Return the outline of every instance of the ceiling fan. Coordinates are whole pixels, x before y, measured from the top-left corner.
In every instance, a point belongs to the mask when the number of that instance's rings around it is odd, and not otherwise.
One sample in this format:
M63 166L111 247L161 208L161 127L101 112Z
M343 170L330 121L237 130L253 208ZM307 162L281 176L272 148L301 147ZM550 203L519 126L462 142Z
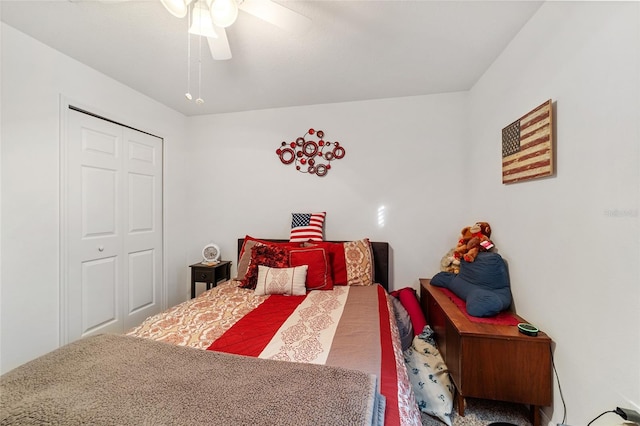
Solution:
M232 57L231 51L225 29L236 21L239 9L292 33L302 33L312 24L310 19L281 5L270 0L160 0L165 8L173 15L179 18L183 18L189 14L190 24L189 32L206 37L213 58L217 60L226 60Z

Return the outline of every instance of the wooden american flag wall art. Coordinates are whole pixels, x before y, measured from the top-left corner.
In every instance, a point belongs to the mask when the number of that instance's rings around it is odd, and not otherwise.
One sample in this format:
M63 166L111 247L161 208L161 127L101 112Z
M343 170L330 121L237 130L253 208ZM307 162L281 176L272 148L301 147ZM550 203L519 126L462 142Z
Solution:
M553 154L553 124L552 101L548 100L508 126L502 129L502 180L503 184L513 183L543 177L550 176L554 173L553 166L554 161Z

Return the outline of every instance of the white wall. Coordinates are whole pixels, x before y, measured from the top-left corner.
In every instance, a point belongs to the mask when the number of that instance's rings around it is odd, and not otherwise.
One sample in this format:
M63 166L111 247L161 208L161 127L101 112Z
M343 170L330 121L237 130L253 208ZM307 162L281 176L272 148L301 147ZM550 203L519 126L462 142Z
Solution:
M601 413L619 406L640 409L640 234L638 213L640 185L640 2L546 2L470 92L470 131L468 184L473 187L468 218L485 217L493 226L493 238L500 252L509 263L512 289L518 313L550 335L555 344L554 356L567 406L567 424L584 425ZM501 184L501 129L550 97L556 109L557 173L556 177L509 185ZM551 424L561 422L563 413L561 399L556 386L553 407L543 411ZM620 424L622 419L614 414L607 414L593 425Z
M112 119L163 137L165 153L165 238L169 305L183 300L188 283L183 246L185 218L184 213L184 151L185 117L159 104L40 43L3 23L1 28L2 82L1 103L2 216L0 314L0 370L4 372L59 346L59 247L60 169L59 165L60 95L64 95Z
M189 293L189 271L185 266L199 260L202 246L211 240L221 245L225 257L235 260L237 238L246 235L288 238L291 211L327 210L327 239L368 238L391 242L396 269L391 281L396 288L418 285L417 279L437 272L439 259L457 237L460 211L441 215L441 208L459 202L462 195L462 174L450 172L450 165L461 161L466 130L466 93L461 93L185 118L4 24L2 28L2 242L0 305L0 367L3 372L59 346L59 152L60 94L107 117L165 138L165 240L169 307L186 299ZM310 126L326 131L326 140L342 142L348 154L323 178L302 174L280 163L275 153L281 141L302 136ZM378 207L385 206L385 226L378 225ZM33 246L39 247L36 259L31 252Z
M190 186L191 259L199 260L202 246L212 240L219 244L224 258L236 261L236 239L246 234L266 238L289 238L291 212L326 211L325 238L333 240L349 240L367 237L373 240L390 242L394 259L393 287L418 286L418 278L431 276L438 271L440 258L457 240L462 212L452 207L463 199L461 161L467 128L466 93L447 94L257 111L191 118L190 123L193 160L190 164L191 181L199 184ZM293 165L283 165L275 152L282 141L292 142L310 128L324 131L326 140L340 142L346 149L345 158L332 162L330 172L323 177L297 172ZM384 206L384 226L378 225L378 208Z

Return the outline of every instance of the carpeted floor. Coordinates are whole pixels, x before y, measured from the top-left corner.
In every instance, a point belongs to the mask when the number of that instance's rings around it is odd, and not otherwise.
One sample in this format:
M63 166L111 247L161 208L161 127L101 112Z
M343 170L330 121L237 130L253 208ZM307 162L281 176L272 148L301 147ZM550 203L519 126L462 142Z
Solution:
M485 426L494 422L503 422L512 423L518 426L529 426L532 424L529 418L529 411L527 406L519 404L514 404L495 401L467 398L467 403L465 412L465 416L458 416L456 406L452 417L453 426ZM446 424L443 422L422 412L422 426L442 426Z

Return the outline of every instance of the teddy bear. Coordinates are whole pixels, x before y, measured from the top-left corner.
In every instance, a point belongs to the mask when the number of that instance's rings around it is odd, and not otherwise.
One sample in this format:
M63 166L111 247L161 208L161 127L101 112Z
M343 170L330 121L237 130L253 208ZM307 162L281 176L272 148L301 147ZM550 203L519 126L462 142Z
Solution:
M440 270L443 272L450 272L455 274L459 274L460 265L460 261L454 257L455 248L451 248L441 259L441 266Z
M486 222L477 222L471 226L467 226L462 229L460 238L453 254L454 258L459 262L461 258L468 262L473 262L480 251L487 251L494 247L494 246L490 239L491 233L491 226Z

